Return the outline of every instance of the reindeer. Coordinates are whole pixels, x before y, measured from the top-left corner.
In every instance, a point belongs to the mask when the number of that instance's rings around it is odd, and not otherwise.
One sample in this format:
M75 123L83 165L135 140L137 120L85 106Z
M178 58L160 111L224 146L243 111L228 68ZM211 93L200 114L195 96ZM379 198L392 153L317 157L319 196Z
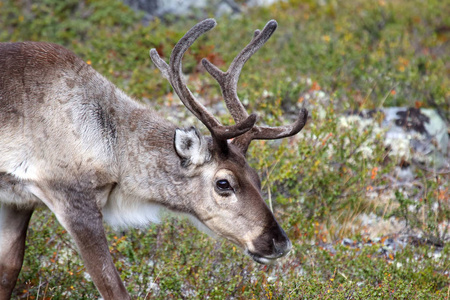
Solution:
M110 256L102 219L116 226L142 226L158 219L159 211L165 209L187 215L202 226L240 247L257 263L267 264L287 254L292 246L290 241L261 196L261 184L257 173L247 163L245 156L251 140L277 139L297 134L305 125L308 112L302 108L294 124L278 127L256 126L257 114L247 114L237 95L237 83L243 65L270 37L277 27L276 20L269 21L262 31L256 30L251 41L235 58L226 73L220 70L206 59L202 59L203 66L219 83L226 105L236 124L225 127L197 100L186 85L182 72L182 56L198 37L216 26L214 19L207 19L194 26L174 47L168 65L153 48L150 52L151 58L183 103L208 129L212 136L203 136L196 127L180 128L161 117L155 112L131 99L72 52L58 45L38 42L0 43L0 299L8 299L11 295L23 262L27 227L34 208L44 205L48 207L74 240L90 276L104 299L130 299Z

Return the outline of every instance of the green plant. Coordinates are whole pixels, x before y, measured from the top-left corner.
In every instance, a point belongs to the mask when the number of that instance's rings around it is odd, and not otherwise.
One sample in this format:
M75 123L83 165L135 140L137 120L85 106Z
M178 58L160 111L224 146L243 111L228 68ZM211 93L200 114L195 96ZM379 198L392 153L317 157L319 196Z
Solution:
M405 220L408 227L412 229L420 232L427 242L434 245L443 246L448 238L449 231L448 224L450 217L449 182L445 172L441 173L436 173L432 171L420 171L421 180L415 183L415 189L404 189L395 191L395 197L394 201L398 203L398 207L388 214L386 217L395 216Z

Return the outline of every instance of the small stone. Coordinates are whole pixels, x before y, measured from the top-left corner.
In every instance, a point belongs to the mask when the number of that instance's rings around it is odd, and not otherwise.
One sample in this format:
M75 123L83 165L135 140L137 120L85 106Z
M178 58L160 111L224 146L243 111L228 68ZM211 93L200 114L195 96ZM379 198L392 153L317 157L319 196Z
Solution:
M342 241L342 245L345 246L352 246L354 244L353 240L346 238L345 237Z

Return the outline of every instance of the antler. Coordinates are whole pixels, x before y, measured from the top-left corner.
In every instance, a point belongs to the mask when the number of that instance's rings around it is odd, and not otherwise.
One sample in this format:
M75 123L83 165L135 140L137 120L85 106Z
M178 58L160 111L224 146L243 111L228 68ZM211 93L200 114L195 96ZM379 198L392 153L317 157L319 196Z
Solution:
M251 41L235 58L226 73L222 71L206 59L203 59L202 62L205 68L216 80L220 85L226 105L236 123L241 122L248 118L248 114L239 99L237 93L237 83L243 66L252 55L263 46L277 28L277 22L271 19L266 25L262 31L256 30ZM308 113L306 109L302 109L299 114L297 120L291 125L276 127L264 127L254 126L249 131L233 140L233 143L239 147L245 154L251 141L255 139L277 139L294 135L298 133L303 128L306 123Z
M161 58L155 49L150 49L150 57L154 63L162 73L165 78L167 78L177 94L183 103L210 131L215 141L223 144L228 139L234 138L250 130L255 124L257 116L253 114L240 119L235 125L229 126L224 126L199 102L195 98L187 86L183 78L182 69L182 59L184 54L187 50L195 41L199 36L213 28L216 24L215 20L211 19L206 19L193 27L183 36L175 46L173 50L168 64Z

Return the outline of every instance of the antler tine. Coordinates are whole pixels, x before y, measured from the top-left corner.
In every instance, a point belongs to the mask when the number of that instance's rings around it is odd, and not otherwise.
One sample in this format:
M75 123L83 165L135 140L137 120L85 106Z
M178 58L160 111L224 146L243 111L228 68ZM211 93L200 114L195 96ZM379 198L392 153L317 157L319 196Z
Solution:
M236 57L231 64L227 72L223 72L213 64L204 58L202 62L205 68L218 82L221 88L228 109L236 122L240 122L249 116L239 99L237 93L237 83L242 69L244 65L251 56L264 45L271 36L277 27L277 22L271 19L266 25L262 31L256 30L251 41ZM236 145L245 153L251 141L255 139L279 139L297 134L306 124L308 113L306 109L302 109L297 119L293 124L279 127L265 127L255 126L248 132L236 138L232 143Z
M283 126L275 127L265 127L257 126L257 131L252 135L252 139L278 139L291 136L296 134L302 130L306 123L308 115L307 109L303 108L300 111L300 112L296 121L292 124Z
M209 130L215 139L220 140L226 140L240 135L246 132L252 128L256 121L256 115L253 114L243 119L235 125L229 126L224 126L199 102L195 98L185 83L182 73L182 59L184 54L191 45L204 33L215 27L216 23L215 19L207 19L193 26L179 41L174 47L168 64L161 58L155 49L151 49L150 54L151 58L154 63L162 73L164 77L168 79L180 99L183 103Z
M256 30L251 41L235 58L226 73L219 69L213 64L206 59L203 59L202 62L205 68L218 82L221 88L226 105L232 116L236 122L241 122L247 118L248 114L238 97L237 92L237 85L241 70L250 57L264 45L271 36L277 27L277 22L274 20L270 20L266 25L262 31Z
M251 142L251 141L256 139L263 140L278 139L292 136L296 134L302 130L305 125L307 121L308 113L307 109L302 108L299 114L297 120L293 124L282 126L276 127L272 127L254 126L251 131L233 140L233 143L244 152L245 154Z

